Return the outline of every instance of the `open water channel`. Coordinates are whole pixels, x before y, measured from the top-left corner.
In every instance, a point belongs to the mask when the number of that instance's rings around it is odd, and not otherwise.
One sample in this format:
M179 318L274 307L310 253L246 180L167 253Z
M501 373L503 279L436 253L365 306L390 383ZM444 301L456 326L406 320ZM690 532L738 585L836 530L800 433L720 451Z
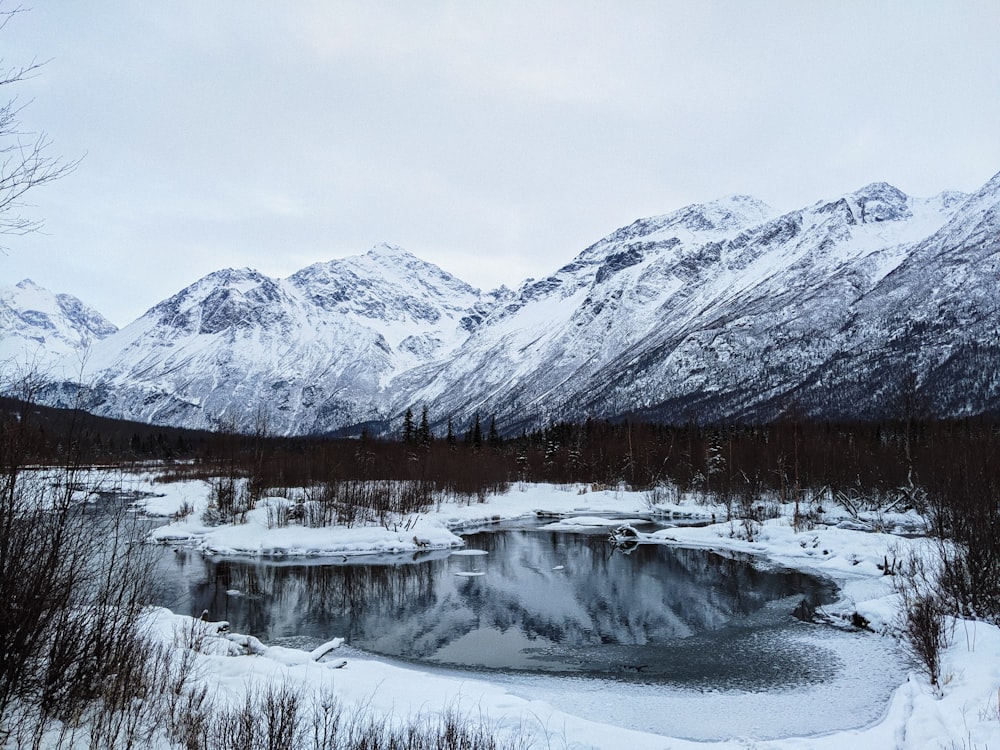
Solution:
M339 635L347 639L346 655L381 655L436 671L472 670L527 697L539 697L568 710L677 736L706 739L746 733L746 720L762 722L760 737L834 730L876 721L892 688L902 681L903 663L884 638L801 620L794 613L821 607L836 598L836 587L828 580L743 557L660 545L642 545L626 554L609 546L606 530L571 534L516 523L467 534L465 549L400 556L268 561L209 557L181 548L163 554L158 602L178 612L229 621L234 631L255 635L267 643L310 648ZM665 697L682 710L683 723L661 711Z

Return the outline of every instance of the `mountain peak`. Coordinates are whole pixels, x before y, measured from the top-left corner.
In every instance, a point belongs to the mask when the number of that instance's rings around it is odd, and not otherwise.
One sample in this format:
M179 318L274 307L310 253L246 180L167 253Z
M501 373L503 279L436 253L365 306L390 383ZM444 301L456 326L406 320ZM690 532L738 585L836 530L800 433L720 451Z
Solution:
M478 295L478 290L432 263L424 260L397 245L381 242L362 255L354 255L309 265L287 278L296 286L315 284L353 285L360 279L365 280L364 287L371 288L373 284L380 286L391 285L412 294L416 286L430 284L450 288L463 294ZM424 280L417 284L418 279Z
M867 224L890 221L898 221L912 218L911 199L899 189L885 182L873 182L834 201L816 204L819 213L833 215L849 225Z
M405 249L397 245L389 243L379 243L372 247L366 254L366 256L375 259L389 258L396 259L412 259L416 257Z
M231 284L258 283L265 278L260 272L249 267L243 267L239 268L224 268L206 275L203 280L210 280L217 283Z
M853 192L849 195L858 199L877 199L890 200L896 202L904 202L909 198L905 193L889 183L882 181L871 183Z
M952 190L945 190L930 199L937 204L945 208L949 208L966 200L969 198L969 194L960 191Z
M0 288L0 360L30 361L36 365L43 365L64 355L84 349L92 343L117 331L117 327L98 312L74 296L66 294L55 294L29 279L25 279L13 286Z
M715 205L728 208L733 211L738 211L744 214L754 216L758 216L763 219L770 217L773 212L773 208L763 201L756 197L748 194L733 194L711 201L707 205Z
M678 227L697 233L724 233L737 232L771 218L774 212L767 204L749 195L732 195L704 203L689 205L656 220L664 229Z
M749 225L755 225L763 222L773 217L774 211L768 204L752 196L744 194L735 194L715 200L701 206L702 213L709 217L713 224L713 228L718 230L741 229Z
M903 220L912 217L909 197L899 189L885 182L876 182L868 185L852 194L860 209L859 222L866 223Z

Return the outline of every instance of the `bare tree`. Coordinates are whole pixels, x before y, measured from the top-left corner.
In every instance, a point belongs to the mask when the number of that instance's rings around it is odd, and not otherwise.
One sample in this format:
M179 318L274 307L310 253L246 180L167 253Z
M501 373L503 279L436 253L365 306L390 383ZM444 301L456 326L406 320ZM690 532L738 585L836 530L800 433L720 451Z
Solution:
M76 422L59 437L70 448L63 467L40 468L32 462L33 408L27 400L17 408L0 412L0 603L0 710L0 747L32 747L28 739L43 735L53 719L76 721L100 705L113 711L129 705L148 673L147 663L153 656L153 647L140 633L141 615L149 599L155 554L140 542L146 532L122 501L89 505L80 494L101 489L92 473L85 472L75 452ZM16 393L30 397L33 383L28 378ZM114 746L100 741L95 746Z
M33 188L54 181L74 170L79 161L68 162L50 154L51 140L44 131L32 132L21 128L21 115L26 105L13 95L0 105L0 234L22 235L38 229L42 222L22 215L18 212L25 207L24 198L27 192ZM0 57L0 87L10 86L34 77L45 63L34 60L24 65L10 65ZM0 31L4 30L12 18L24 10L21 6L9 8L0 0Z

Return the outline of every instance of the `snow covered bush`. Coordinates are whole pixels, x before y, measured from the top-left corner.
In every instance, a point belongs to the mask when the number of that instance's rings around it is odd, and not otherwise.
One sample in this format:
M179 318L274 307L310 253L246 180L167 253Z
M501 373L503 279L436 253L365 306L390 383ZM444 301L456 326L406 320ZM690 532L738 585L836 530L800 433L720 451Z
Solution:
M727 512L733 525L733 536L748 541L754 541L763 522L768 519L778 517L781 511L780 506L769 494L759 476L755 474L751 476L741 472L735 486L733 494L728 494L726 501Z
M263 499L267 514L267 524L268 528L282 528L287 527L294 514L295 504L284 497L269 497Z
M210 481L210 489L208 505L202 515L203 522L207 525L216 525L236 523L245 523L247 513L255 508L259 497L253 489L250 480L238 477L232 472L213 477Z

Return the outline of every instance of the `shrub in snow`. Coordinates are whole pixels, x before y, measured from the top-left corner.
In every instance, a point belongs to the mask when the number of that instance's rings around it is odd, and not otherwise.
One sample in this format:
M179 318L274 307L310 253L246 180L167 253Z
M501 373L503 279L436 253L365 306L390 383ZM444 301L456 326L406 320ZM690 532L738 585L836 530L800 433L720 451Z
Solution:
M901 598L900 629L904 644L917 661L933 687L938 688L941 675L941 656L949 641L949 634L946 627L947 609L940 587L940 568L931 549L912 552L902 560L893 576L894 588Z

